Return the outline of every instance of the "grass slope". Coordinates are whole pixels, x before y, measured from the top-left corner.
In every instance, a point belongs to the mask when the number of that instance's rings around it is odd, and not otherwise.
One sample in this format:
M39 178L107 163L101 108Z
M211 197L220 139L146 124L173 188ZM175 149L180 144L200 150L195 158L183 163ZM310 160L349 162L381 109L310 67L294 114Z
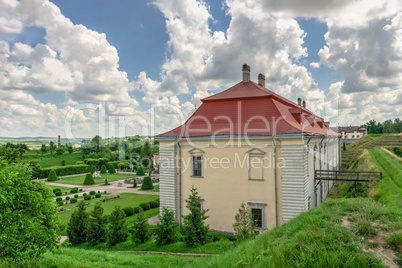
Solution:
M76 151L69 155L66 151L63 155L58 155L55 153L52 155L49 153L43 155L43 156L34 152L28 152L23 155L23 159L27 161L32 160L37 160L42 168L44 168L56 166L60 166L62 161L64 160L65 161L65 165L72 165L76 164L77 161L81 161L83 160L83 156L81 151Z

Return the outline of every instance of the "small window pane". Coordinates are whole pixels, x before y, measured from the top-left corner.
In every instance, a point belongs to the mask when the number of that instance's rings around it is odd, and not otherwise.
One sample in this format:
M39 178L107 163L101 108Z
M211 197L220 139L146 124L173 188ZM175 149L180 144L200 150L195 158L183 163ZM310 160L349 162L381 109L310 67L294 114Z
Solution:
M264 227L262 225L262 209L256 208L252 208L251 210L253 217L254 220L256 224L256 227L260 228Z
M193 156L193 176L202 176L202 156Z

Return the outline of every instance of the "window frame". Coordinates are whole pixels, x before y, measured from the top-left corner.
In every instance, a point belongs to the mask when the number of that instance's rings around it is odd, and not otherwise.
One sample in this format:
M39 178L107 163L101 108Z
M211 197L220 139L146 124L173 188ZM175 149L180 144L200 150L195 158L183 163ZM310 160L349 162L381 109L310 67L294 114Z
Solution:
M246 151L248 158L248 180L255 181L263 181L265 180L264 173L264 164L265 160L264 158L265 152L259 149L253 149L247 152ZM261 162L261 176L258 178L253 178L252 175L252 159L254 159L255 158L259 158Z
M189 176L196 178L203 178L204 176L203 164L204 162L204 154L205 152L197 148L193 148L193 149L189 151L191 159L191 175ZM197 160L197 167L200 169L195 169L195 158L199 158L199 160ZM198 172L196 175L195 171L199 171L199 175Z
M266 224L266 214L265 207L268 205L264 203L250 202L248 202L248 206L253 216L253 220L254 218L253 209L259 209L261 212L261 227L256 226L256 229L259 230L263 230L267 229Z

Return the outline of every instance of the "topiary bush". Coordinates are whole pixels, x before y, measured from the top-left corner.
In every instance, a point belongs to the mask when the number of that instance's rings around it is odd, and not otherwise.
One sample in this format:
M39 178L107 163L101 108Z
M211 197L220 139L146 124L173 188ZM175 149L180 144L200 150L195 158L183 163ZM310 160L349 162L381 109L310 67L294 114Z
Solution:
M70 198L68 195L66 198L65 196L65 200L68 200L66 201L70 200Z
M78 193L78 188L75 187L71 189L70 192L70 193L75 194L73 193Z
M141 208L139 207L135 207L134 206L133 211L135 214L139 213L139 212Z
M126 216L126 217L130 216L134 214L134 208L130 207L125 207L121 210L123 210Z
M80 195L76 194L75 193L74 198L78 198L79 196Z
M92 174L88 173L88 175L87 173L83 184L86 185L94 185L95 183L94 179L93 178Z
M140 166L137 171L136 174L138 176L144 176L145 174L145 173L142 167Z
M105 165L102 165L101 168L101 172L99 173L103 174L106 174L107 169Z
M77 202L77 198L71 198L70 201L72 204Z
M108 166L108 170L109 174L113 174L116 173L115 166L113 164L109 164Z
M61 196L62 194L62 192L61 191L57 191L53 194L55 194L55 196Z
M59 201L57 202L58 206L63 206L64 202L63 204L63 201Z
M151 201L149 202L150 208L158 208L159 206L159 202L155 200L156 201Z
M86 201L91 200L91 196L89 195L85 195L84 198L84 200L88 200Z
M149 203L142 203L138 206L141 208L145 211L150 209L150 207Z
M90 168L90 173L93 174L96 170L96 166L95 165L91 165Z
M78 190L81 192L84 190L81 188Z
M48 181L56 181L58 180L57 175L55 171L55 170L52 169L49 173L47 180Z
M57 197L56 200L56 202L58 202L62 201L62 198L61 197Z
M152 182L151 178L149 176L145 176L147 177L144 177L143 184L142 182L141 190L152 190L154 188Z
M104 194L107 194L107 191L104 191Z
M137 188L137 180L135 177L133 180L133 188Z
M92 191L89 192L90 195L95 195L96 192L92 190Z
M100 198L101 197L101 193L96 193L95 196L95 198Z
M58 191L61 192L61 189L59 188L55 188L51 191L53 191L53 193L58 192Z

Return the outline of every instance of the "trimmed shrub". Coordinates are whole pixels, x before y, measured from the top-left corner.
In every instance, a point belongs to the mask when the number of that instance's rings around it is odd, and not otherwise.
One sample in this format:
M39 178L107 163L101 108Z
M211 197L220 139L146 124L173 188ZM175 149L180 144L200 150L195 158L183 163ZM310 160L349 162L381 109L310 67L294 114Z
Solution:
M58 206L63 206L64 202L63 204L63 201L59 201L57 202Z
M68 193L66 190L65 194L67 195Z
M88 193L83 193L84 198L87 194Z
M90 173L93 174L96 170L96 166L95 165L91 165L90 168Z
M92 191L89 192L90 195L95 195L96 192L92 190Z
M150 208L158 208L159 206L159 202L155 200L156 201L151 201L149 202Z
M139 212L141 208L139 207L134 207L133 210L134 214L140 213Z
M62 201L62 197L57 197L56 200L56 202L58 202Z
M139 205L140 209L141 207L143 211L144 210L145 211L150 209L150 207L149 203L142 203Z
M126 216L126 217L130 216L134 214L134 209L131 207L125 207L122 209Z
M148 176L144 178L141 188L141 190L152 190L154 188L152 182L151 178Z
M71 198L70 201L72 204L77 202L77 198Z
M55 195L55 192L59 192L57 191L61 192L61 189L59 188L55 188L52 190Z
M86 185L91 185L95 184L95 182L93 178L92 174L88 173L88 175L87 173L83 184Z
M115 166L113 164L109 164L108 166L108 170L109 174L113 174L116 173Z
M104 194L107 194L107 191L104 191Z
M101 168L101 172L99 173L103 174L106 174L107 169L106 166L107 165L102 165Z
M84 200L88 200L86 201L91 200L91 196L90 195L86 195L85 197L84 195Z
M78 188L75 187L71 189L70 192L70 193L74 194L72 193L78 193Z
M142 167L140 166L137 171L136 174L138 176L144 176L145 174L145 173Z
M75 193L74 198L78 198L79 197L77 193L76 195Z
M137 188L137 180L135 177L133 180L133 188Z
M95 196L95 198L100 198L101 197L101 193L96 193Z
M47 180L48 181L56 181L58 180L56 172L53 168L49 173Z
M80 188L79 191L80 192L82 192L84 190Z
M62 194L62 192L61 191L57 191L53 194L55 194L55 196L61 196Z
M70 200L70 198L68 195L66 198L65 196L65 200L68 200L66 201Z

